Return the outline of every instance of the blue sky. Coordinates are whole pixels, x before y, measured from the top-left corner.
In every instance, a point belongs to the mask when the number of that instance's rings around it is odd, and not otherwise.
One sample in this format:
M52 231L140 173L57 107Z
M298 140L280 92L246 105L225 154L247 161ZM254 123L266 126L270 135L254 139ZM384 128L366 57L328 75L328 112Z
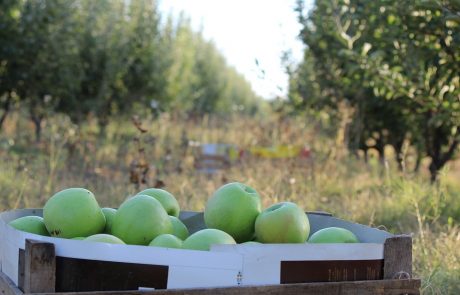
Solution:
M164 0L160 0L160 9L163 13L177 15L182 11L191 18L192 24L196 30L203 28L204 35L207 39L212 40L225 56L229 64L234 66L251 84L255 92L261 96L268 99L277 96L285 96L287 92L287 76L284 72L280 58L283 51L290 50L294 61L299 62L302 58L303 44L298 40L297 36L301 27L298 23L296 14L293 10L296 0ZM311 5L311 0L306 0L307 6ZM259 66L255 64L257 59Z

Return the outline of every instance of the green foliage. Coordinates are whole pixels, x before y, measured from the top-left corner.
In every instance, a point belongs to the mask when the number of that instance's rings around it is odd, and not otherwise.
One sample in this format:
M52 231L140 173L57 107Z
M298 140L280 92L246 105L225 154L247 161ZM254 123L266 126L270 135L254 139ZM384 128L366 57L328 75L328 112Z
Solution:
M348 143L350 150L376 148L384 159L384 145L392 145L397 153L401 154L403 143L407 141L416 148L420 156L426 154L433 159L429 168L434 181L438 172L454 155L460 140L459 128L460 67L460 31L456 21L459 11L455 1L413 1L409 3L393 0L378 1L348 0L317 1L309 16L304 15L302 1L298 1L299 20L303 26L301 37L307 46L304 61L291 76L290 102L301 107L330 112L340 121L344 105L352 115L348 130Z
M78 87L79 79L78 47L76 42L75 21L74 14L77 12L71 1L55 1L32 1L24 2L18 27L17 51L13 60L12 67L17 76L13 90L18 94L22 103L27 109L37 128L37 137L40 137L40 122L53 111L68 92L72 93Z
M171 65L167 72L168 83L166 92L167 96L168 108L175 110L185 109L194 115L205 113L213 113L228 114L235 111L254 112L262 102L253 92L248 82L232 67L226 64L226 61L213 43L205 40L201 33L192 31L190 21L182 15L175 25L172 20L168 19L166 31L171 33L168 37L169 57L171 61Z
M20 5L19 1L13 0L7 0L0 2L0 85L0 130L8 114L17 101L17 96L12 93L17 79L18 72L14 70L14 62L19 49L18 46L18 38L19 30L18 26L20 19Z
M0 63L0 127L13 104L20 103L20 107L27 110L36 128L36 137L40 138L42 123L53 113L64 113L79 125L91 115L97 117L102 133L111 116L129 115L140 110L144 116L150 112L166 111L197 114L218 112L222 114L232 113L236 110L247 112L254 111L261 101L253 92L246 80L226 63L225 59L215 46L198 32L192 30L190 22L183 16L176 21L169 17L163 22L155 0L141 0L137 1L109 0L94 1L84 0L9 0L1 2Z

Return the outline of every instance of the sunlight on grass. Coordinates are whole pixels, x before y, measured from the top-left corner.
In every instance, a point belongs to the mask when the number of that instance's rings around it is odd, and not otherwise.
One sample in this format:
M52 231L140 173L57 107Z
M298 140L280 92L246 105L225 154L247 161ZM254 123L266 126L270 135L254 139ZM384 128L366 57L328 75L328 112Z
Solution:
M145 186L153 186L157 180L163 181L166 189L176 196L183 210L203 211L207 200L216 189L224 183L234 181L244 182L257 190L262 197L263 206L267 207L274 203L286 200L296 202L306 211L327 211L338 217L372 226L385 228L394 233L408 233L414 235L414 274L423 280L423 292L427 294L460 293L460 252L458 248L460 241L460 210L458 174L454 163L441 173L438 184L431 185L426 174L417 175L399 172L390 157L389 164L384 167L378 163L378 159L371 157L367 163L352 156L335 157L329 137L316 130L312 124L301 123L298 119L290 121L280 121L277 117L263 120L236 118L229 122L223 122L207 117L197 121L178 121L166 116L156 121L144 123L149 131L140 138L150 169ZM129 165L137 156L137 148L132 139L138 135L135 129L129 122L111 122L102 137L92 123L77 129L67 121L57 117L47 124L52 127L44 130L44 141L39 144L30 143L24 135L19 138L15 137L16 132L6 129L0 140L0 185L2 189L1 210L41 207L53 193L67 187L84 187L94 192L101 206L116 207L128 197L138 192L129 179ZM193 166L193 146L184 146L184 137L189 142L216 142L236 144L243 149L256 145L267 146L278 144L310 145L314 158L307 161L296 159L260 159L249 157L235 163L228 169L212 176L197 173ZM13 137L14 144L8 144Z

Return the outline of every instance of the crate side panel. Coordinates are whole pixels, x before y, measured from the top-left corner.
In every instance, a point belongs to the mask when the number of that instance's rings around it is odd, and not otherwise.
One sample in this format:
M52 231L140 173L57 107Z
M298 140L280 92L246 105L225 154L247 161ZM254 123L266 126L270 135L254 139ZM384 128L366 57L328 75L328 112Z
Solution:
M60 257L56 258L56 292L63 292L101 291L122 290L136 290L140 287L145 287L159 289L164 289L167 287L168 275L168 266L126 263L90 260Z
M354 281L371 280L383 279L383 260L350 260L346 261L342 260L337 260L333 261L281 261L280 284L296 283L325 282Z

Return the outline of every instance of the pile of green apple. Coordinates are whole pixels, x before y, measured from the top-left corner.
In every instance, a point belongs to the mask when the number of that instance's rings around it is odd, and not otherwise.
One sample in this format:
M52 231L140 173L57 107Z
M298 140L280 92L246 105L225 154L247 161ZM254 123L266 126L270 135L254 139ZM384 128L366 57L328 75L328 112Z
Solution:
M263 243L353 243L358 241L355 235L346 229L333 227L320 230L310 236L310 224L307 216L300 207L291 202L280 202L262 211L260 195L252 188L242 183L234 182L224 185L215 191L207 203L204 212L204 220L207 227L190 235L186 225L178 218L180 211L179 204L172 194L162 189L150 188L142 191L122 203L118 209L100 207L93 193L83 188L68 188L53 195L46 203L43 209L43 217L33 216L25 216L12 221L10 225L19 230L41 235L63 238L99 242L199 250L209 250L212 244Z

